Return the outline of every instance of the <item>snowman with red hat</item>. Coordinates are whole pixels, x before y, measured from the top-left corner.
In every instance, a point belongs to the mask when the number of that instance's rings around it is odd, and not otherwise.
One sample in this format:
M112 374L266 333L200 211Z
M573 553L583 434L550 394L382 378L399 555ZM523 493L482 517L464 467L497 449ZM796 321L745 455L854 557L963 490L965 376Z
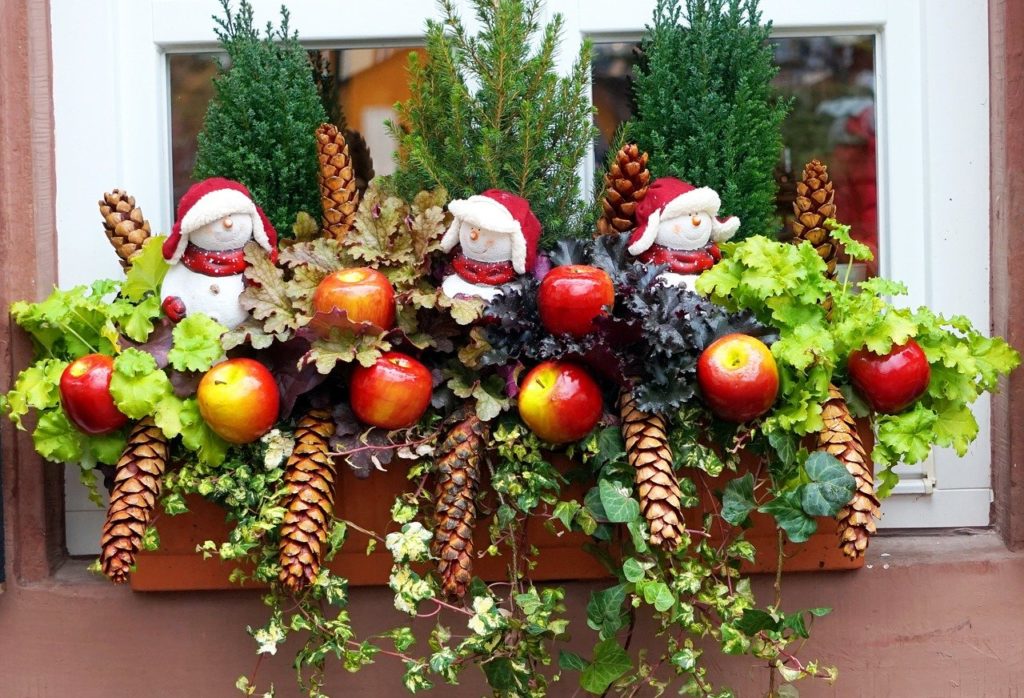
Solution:
M162 309L174 323L191 313L203 313L230 329L242 323L248 314L240 305L239 298L245 286L243 273L246 267L243 246L253 239L270 254L272 261L277 261L276 232L260 207L256 205L248 189L241 183L223 178L210 178L193 185L180 200L175 224L162 249L164 257L170 265L161 288Z
M479 297L489 301L501 294L500 286L532 270L535 266L537 246L541 232L541 226L525 198L503 190L492 189L468 198L450 202L448 207L454 218L442 239L441 247L444 252L456 251L451 261L453 272L443 280L442 291L449 297L464 296Z
M656 180L651 184L645 197L637 206L637 224L629 239L628 253L649 264L667 265L667 270L658 276L667 284L692 288L697 276L715 264L721 257L717 243L730 239L741 225L737 217L718 218L721 201L717 192L707 187L697 187L676 178L664 177Z

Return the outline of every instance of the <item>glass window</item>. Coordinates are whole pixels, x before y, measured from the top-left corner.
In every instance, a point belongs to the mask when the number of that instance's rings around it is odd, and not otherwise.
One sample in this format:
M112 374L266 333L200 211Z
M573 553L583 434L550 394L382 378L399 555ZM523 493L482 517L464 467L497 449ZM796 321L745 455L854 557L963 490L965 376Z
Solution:
M781 224L792 217L792 205L796 183L806 162L816 158L827 164L836 188L836 203L840 220L852 226L853 237L871 246L877 258L869 267L856 266L850 273L853 280L876 273L878 260L877 155L875 100L875 35L837 35L832 36L779 38L772 41L776 63L780 69L774 83L780 94L793 99L792 110L782 127L784 146L776 172L779 189L777 206ZM595 149L598 170L602 168L617 127L632 115L631 78L637 55L636 43L596 43L593 65L593 99L598 111L596 121L600 134Z

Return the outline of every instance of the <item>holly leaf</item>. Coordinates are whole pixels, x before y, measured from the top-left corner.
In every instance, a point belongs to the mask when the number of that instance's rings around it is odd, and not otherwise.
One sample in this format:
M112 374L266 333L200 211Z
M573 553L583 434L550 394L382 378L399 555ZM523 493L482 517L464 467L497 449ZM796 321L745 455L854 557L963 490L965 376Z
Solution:
M801 500L801 487L794 490L786 491L758 508L759 512L768 514L774 517L779 527L785 531L790 541L794 543L801 543L807 541L817 528L816 520L803 511Z
M41 413L32 436L35 449L45 459L55 462L76 462L80 460L85 446L85 436L72 425L61 408L47 410Z
M600 498L607 520L613 523L626 523L637 519L640 514L639 504L632 496L630 490L609 479L600 479L598 485Z
M173 328L173 345L168 354L168 361L177 371L206 371L219 359L224 355L221 338L228 329L203 313L195 313L187 316Z
M595 646L592 661L581 673L580 680L580 686L590 693L597 695L603 694L613 682L620 678L632 667L632 663L628 655L615 638L609 638L600 642Z
M158 368L154 358L149 354L134 348L127 348L114 359L114 369L110 384L110 391L119 410L132 419L140 419L153 413L158 403L164 398L173 393L173 388L166 374Z
M803 489L801 501L804 512L812 516L833 516L850 501L856 487L856 482L840 461L832 455L822 451L816 451L809 456L805 464L804 469L810 481Z
M722 499L722 518L734 526L742 525L756 505L754 498L754 482L752 473L748 473L741 477L733 479L726 485Z
M141 252L134 256L126 273L126 279L121 288L122 295L134 302L141 303L149 293L159 298L161 285L168 270L169 266L163 256L162 249L166 236L155 236L148 239L144 242Z

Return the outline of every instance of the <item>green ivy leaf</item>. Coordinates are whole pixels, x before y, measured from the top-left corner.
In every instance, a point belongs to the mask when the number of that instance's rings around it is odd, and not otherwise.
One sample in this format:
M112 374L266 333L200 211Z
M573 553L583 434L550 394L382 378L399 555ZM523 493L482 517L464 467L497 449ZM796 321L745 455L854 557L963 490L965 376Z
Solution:
M786 533L791 542L798 543L806 542L816 530L817 526L815 519L807 515L802 508L801 499L801 488L784 492L758 508L759 512L772 515L778 524Z
M734 526L742 525L747 519L751 510L756 506L753 489L754 485L753 476L750 472L741 477L733 479L726 485L722 499L722 518Z
M824 451L816 451L809 456L804 467L806 473L811 482L804 487L801 502L804 511L811 516L833 516L850 501L856 487L855 480L838 459Z
M588 667L590 663L577 653L562 649L559 651L558 662L559 668L563 670L582 671Z
M748 636L752 637L758 633L765 630L776 630L778 627L778 621L769 613L763 610L749 608L744 610L741 618L733 623L733 626Z
M622 676L632 667L632 663L627 653L613 637L598 643L595 647L592 662L581 672L580 684L583 689L593 694L599 695L605 692L611 684Z
M634 499L630 490L608 479L600 479L598 485L600 499L608 521L614 523L625 523L636 520L640 514L639 503Z
M622 606L626 598L626 585L620 584L603 590L592 592L587 607L587 622L589 627L599 632L602 638L612 638L625 625L626 617L622 610Z
M173 345L168 354L168 362L178 371L206 371L219 359L223 356L221 337L228 329L203 313L195 313L187 316L172 329Z
M623 574L627 581L634 583L638 582L646 576L646 573L644 568L639 561L634 558L627 558L622 564Z

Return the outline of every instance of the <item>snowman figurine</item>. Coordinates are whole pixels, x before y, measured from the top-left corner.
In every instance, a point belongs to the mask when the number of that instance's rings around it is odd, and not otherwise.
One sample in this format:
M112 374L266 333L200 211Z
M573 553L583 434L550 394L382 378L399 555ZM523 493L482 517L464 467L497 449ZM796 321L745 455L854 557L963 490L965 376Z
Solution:
M177 322L190 313L202 312L231 330L247 319L247 312L240 306L239 297L246 286L243 274L246 267L243 246L253 239L270 254L272 261L277 261L276 232L245 186L238 182L222 178L210 178L193 185L180 200L176 222L162 249L164 257L170 265L161 288L162 310L172 321Z
M741 225L737 217L717 218L721 203L719 195L712 189L705 187L697 188L676 178L662 177L652 183L645 197L637 206L637 225L629 239L628 253L649 264L667 265L668 269L658 276L664 283L693 289L693 283L699 274L713 266L721 258L717 243L730 239Z
M455 252L450 263L454 272L442 281L442 292L449 297L464 296L479 297L489 301L501 294L500 286L513 280L517 277L533 270L536 259L536 251L541 232L541 225L525 199L506 191L492 189L466 199L450 201L449 208L454 220L441 240L442 251Z

